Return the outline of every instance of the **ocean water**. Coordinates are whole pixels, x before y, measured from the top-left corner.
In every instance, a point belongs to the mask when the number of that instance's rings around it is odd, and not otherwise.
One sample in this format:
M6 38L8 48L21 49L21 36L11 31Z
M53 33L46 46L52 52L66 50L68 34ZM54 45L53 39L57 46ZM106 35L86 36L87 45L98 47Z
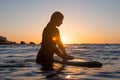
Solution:
M56 76L48 77L48 75L52 73L50 72L44 72L40 70L40 66L35 63L35 59L38 52L41 46L42 45L0 45L0 80L120 80L120 44L68 44L70 45L65 45L65 48L68 54L73 56L77 57L90 61L99 61L103 63L103 67L101 68L91 68L66 65L63 68L60 73L59 72Z

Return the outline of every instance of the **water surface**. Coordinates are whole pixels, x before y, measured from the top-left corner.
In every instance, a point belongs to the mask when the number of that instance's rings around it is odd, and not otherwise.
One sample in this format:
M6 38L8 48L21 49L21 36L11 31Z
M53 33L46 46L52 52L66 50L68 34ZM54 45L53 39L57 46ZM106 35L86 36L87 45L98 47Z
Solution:
M52 77L46 78L46 74L47 76L49 73L41 71L40 68L42 66L38 66L35 62L35 60L38 50L39 52L40 45L0 45L0 80L34 80L49 79L47 80L57 79L61 80L61 79L65 80L66 79L85 80L120 80L120 45L118 44L97 44L91 45L93 44L71 44L69 45L65 45L65 48L68 54L77 57L82 58L89 61L99 61L103 63L103 67L101 68L89 68L83 67L71 66L65 65L64 67L58 75L57 77Z

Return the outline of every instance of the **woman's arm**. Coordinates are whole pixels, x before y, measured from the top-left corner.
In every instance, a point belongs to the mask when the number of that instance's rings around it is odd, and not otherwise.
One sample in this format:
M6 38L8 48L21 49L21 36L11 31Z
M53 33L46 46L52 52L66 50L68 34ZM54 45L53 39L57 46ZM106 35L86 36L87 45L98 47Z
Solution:
M67 54L64 46L61 40L60 36L58 36L58 41L57 39L58 46L64 55L67 56Z
M57 43L59 48L64 56L64 58L69 59L73 59L73 57L68 55L67 54L64 46L61 40L60 35L58 30L57 39Z
M58 48L55 48L55 51L56 55L64 59L65 59L65 55L63 54L62 53Z

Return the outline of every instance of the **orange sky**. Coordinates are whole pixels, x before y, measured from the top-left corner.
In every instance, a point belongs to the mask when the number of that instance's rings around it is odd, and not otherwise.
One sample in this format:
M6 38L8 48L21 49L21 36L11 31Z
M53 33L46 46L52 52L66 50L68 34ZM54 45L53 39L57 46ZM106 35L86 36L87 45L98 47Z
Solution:
M64 19L63 23L59 29L60 30L61 38L65 38L64 43L120 43L120 18L119 13L120 15L120 4L119 6L120 1L118 0L117 1L111 0L107 0L103 1L99 0L100 1L92 0L85 0L87 1L81 0L72 0L66 1L68 0L62 0L58 1L54 0L49 1L43 0L38 1L26 0L28 1L20 0L10 0L6 1L2 0L1 2L0 0L0 9L1 13L0 16L0 35L3 36L7 37L8 40L18 42L16 43L20 43L20 41L24 41L27 43L31 42L32 41L38 44L39 43L41 42L42 31L47 24L50 18L51 14L55 11L59 11L63 13L64 15Z

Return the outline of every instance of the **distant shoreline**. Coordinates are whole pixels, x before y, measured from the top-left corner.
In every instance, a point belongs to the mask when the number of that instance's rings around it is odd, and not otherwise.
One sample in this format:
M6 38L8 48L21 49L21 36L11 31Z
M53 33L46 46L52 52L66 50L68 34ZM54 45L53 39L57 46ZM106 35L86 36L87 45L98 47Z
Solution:
M102 43L98 44L90 44L92 43L88 44L84 43L85 44L79 44L75 43L77 44L63 44L66 45L120 45L120 44L111 44L113 43L109 44L100 44ZM0 44L1 45L42 45L40 44L28 44L30 43L23 44L18 43L14 44Z

